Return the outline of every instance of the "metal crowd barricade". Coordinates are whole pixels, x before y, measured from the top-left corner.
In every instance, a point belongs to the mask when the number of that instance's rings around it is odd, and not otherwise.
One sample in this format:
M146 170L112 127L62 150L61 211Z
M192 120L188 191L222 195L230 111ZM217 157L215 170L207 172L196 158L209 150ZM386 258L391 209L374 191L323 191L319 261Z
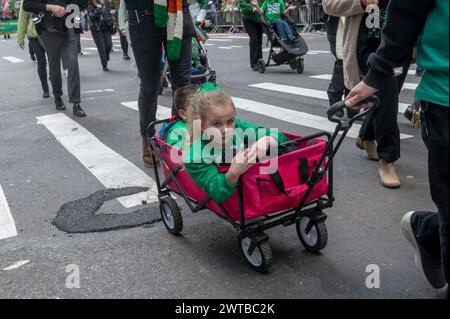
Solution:
M313 31L315 26L323 26L323 21L321 21L322 11L322 7L321 3L317 3L319 4L300 5L295 13L295 16L290 18L293 18L297 25L302 26L303 28L302 32L308 32Z
M243 30L243 25L241 13L239 10L235 10L223 12L220 10L216 10L214 14L213 21L214 25L210 33L220 33L228 31L230 33L239 32Z

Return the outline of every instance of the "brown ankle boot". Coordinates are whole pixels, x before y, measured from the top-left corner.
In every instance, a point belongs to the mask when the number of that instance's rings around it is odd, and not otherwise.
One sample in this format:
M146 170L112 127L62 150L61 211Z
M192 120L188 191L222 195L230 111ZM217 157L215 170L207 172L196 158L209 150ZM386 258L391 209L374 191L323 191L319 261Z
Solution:
M155 163L153 160L153 158L149 150L149 146L148 141L146 138L142 137L142 148L143 156L142 156L144 164L147 167L154 167ZM155 158L156 162L156 166L157 165L159 164L159 160Z
M393 163L390 163L380 158L378 170L380 178L381 185L387 188L399 188L401 184L399 179L396 173Z
M356 146L362 150L365 150L367 153L369 159L375 161L379 161L379 159L377 151L377 145L376 141L364 141L359 137L357 137L356 142Z

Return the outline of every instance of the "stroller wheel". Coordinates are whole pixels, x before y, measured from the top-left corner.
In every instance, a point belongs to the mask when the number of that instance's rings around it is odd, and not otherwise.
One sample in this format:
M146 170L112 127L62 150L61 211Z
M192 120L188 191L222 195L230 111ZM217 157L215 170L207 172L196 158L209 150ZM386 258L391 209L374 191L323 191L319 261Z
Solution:
M183 222L180 209L177 203L172 197L168 196L160 199L160 210L161 214L164 224L168 231L170 233L174 235L179 235L183 228Z
M300 241L307 251L314 253L318 253L326 246L328 239L327 229L324 222L314 222L311 218L304 216L296 223L296 227L298 236Z
M289 65L292 70L296 70L297 66L297 61L295 58L289 62Z
M270 267L272 263L272 253L270 245L267 241L263 242L257 243L255 249L250 253L248 251L253 240L249 237L245 237L241 232L239 235L239 247L241 252L245 258L250 267L254 270L258 272L266 272Z
M266 69L266 65L264 60L263 59L259 59L257 63L257 68L259 72L260 73L264 73Z
M304 62L303 58L298 58L296 68L298 74L302 74L304 71Z

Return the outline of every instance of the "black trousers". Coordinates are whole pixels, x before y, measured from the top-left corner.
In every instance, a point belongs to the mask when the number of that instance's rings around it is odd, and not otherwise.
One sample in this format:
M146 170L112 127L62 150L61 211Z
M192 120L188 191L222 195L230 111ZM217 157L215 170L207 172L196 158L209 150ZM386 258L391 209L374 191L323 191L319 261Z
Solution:
M121 46L124 56L127 55L128 55L128 48L129 46L126 35L124 34L119 30L120 40Z
M243 19L244 27L250 38L249 42L250 50L250 64L252 68L257 65L258 60L263 58L262 48L263 34L262 24L251 21L252 20Z
M47 62L45 50L41 43L40 44L39 38L29 38L29 47L35 55L37 63L37 69L41 84L42 88L44 92L49 92L49 88L47 80Z
M449 107L441 106L422 101L421 121L422 137L428 149L428 166L429 182L432 200L437 206L438 212L429 212L425 214L420 214L412 215L416 218L412 222L417 230L416 237L427 244L427 249L431 256L436 257L440 257L443 263L443 269L447 284L449 282L448 245L449 217L449 128Z
M400 158L400 132L398 127L397 118L399 99L399 95L407 74L407 70L409 69L409 65L403 67L405 71L402 76L390 78L385 84L382 89L376 93L380 100L380 106L372 112L367 115L360 129L359 136L363 140L376 140L378 156L391 164Z
M80 83L78 59L78 49L77 36L74 29L68 29L67 33L54 33L43 30L40 35L40 38L47 54L49 67L50 78L53 90L54 98L63 96L62 86L61 67L61 60L68 70L68 85L69 103L80 103Z
M92 35L98 51L102 66L106 67L108 62L109 62L111 50L112 48L112 40L111 33L108 31L95 31L93 29L91 33Z
M148 125L155 120L161 75L161 61L163 44L167 48L167 30L155 26L154 15L138 14L136 17L136 12L130 11L128 20L130 37L138 71L141 81L138 102L140 122L140 132L142 137L147 137L146 133ZM188 7L183 8L183 37L180 58L176 61L169 61L172 88L174 92L176 89L190 84L191 77L192 57L192 38L194 35L194 28ZM172 105L172 114L176 113Z

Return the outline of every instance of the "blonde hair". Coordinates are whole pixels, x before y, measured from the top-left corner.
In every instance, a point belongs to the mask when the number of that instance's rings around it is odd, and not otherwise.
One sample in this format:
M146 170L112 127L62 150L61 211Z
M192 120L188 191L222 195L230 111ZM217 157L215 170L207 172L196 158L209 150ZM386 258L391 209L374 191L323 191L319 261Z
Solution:
M235 111L235 107L231 95L227 92L221 89L217 89L201 93L197 92L191 99L191 111L187 119L189 136L186 140L187 148L193 143L193 131L194 129L193 124L195 120L199 120L203 121L209 109L214 106L220 106L231 105Z

